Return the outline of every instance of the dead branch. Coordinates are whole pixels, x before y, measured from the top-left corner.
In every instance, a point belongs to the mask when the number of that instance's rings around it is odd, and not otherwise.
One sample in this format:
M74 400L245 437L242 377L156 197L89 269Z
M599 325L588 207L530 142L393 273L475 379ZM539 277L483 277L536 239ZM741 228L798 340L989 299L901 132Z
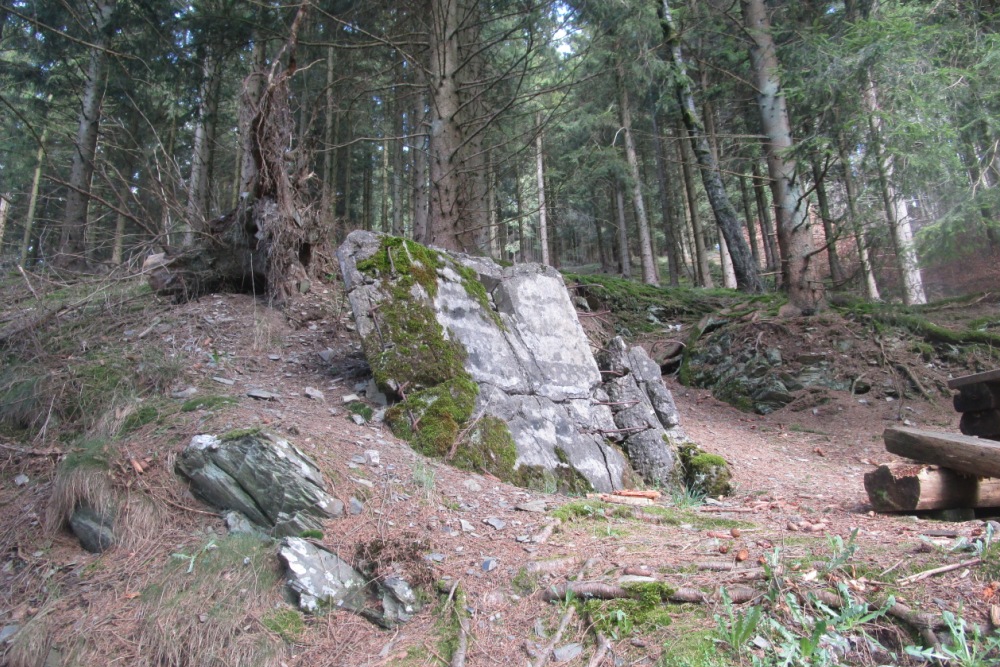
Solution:
M541 667L547 663L556 645L560 640L562 635L573 616L575 608L570 605L562 618L558 629L549 642L541 651L538 655L536 660L533 664L533 667Z
M605 657L611 646L610 642L605 635L597 631L597 649L589 662L587 667L598 667Z
M923 571L900 579L897 583L902 586L910 584L928 577L966 567L977 565L981 563L981 558L973 558L967 560Z
M541 544L546 542L551 536L556 526L561 522L558 520L548 524L537 534L531 537L530 541L535 544Z
M61 456L64 452L58 448L38 449L33 449L23 448L11 445L0 443L0 449L11 451L20 454L28 456Z

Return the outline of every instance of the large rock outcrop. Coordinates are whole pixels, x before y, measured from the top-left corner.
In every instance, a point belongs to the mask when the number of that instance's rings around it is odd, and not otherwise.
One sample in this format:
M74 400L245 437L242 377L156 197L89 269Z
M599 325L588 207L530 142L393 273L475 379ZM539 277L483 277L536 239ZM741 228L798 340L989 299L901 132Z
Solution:
M612 363L611 382L605 383L559 272L536 263L502 267L488 259L446 253L398 238L355 230L337 252L359 334L378 386L402 400L386 414L391 427L425 453L450 458L467 467L480 468L521 485L540 485L580 491L588 487L605 492L622 487L631 470L621 443L645 479L652 483L675 483L676 443L684 440L671 399L652 363L646 364L634 349ZM613 393L628 394L627 401L639 401L634 410L612 412Z

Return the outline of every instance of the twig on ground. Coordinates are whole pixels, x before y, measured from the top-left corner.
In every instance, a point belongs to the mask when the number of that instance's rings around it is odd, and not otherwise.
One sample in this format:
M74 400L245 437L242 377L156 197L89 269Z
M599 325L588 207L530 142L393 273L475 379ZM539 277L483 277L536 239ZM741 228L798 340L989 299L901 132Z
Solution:
M597 647L595 652L591 659L588 663L588 667L598 667L605 657L611 646L610 642L604 634L597 631Z
M10 451L29 456L61 456L64 452L58 448L38 449L33 449L23 448L11 445L0 443L0 448Z
M570 605L562 618L559 626L556 632L546 646L542 649L532 667L541 667L547 663L556 645L560 640L564 631L568 625L574 614L575 608Z
M981 558L973 558L964 561L923 571L900 579L897 582L898 585L906 585L939 574L970 566L981 564Z

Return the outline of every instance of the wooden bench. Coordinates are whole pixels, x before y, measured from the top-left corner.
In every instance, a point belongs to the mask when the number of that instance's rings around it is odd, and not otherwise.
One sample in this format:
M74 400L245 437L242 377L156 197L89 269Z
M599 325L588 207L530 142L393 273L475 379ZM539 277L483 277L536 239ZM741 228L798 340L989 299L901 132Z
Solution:
M872 505L878 511L908 511L959 508L1000 507L1000 441L1000 417L1000 369L951 379L947 385L958 392L953 399L954 408L961 413L960 428L962 435L909 428L887 428L883 434L886 450L919 463L900 462L883 465L865 475L865 487Z
M960 429L963 434L996 440L1000 440L1000 369L953 379L947 382L949 387L958 391L953 400L954 408L961 413Z

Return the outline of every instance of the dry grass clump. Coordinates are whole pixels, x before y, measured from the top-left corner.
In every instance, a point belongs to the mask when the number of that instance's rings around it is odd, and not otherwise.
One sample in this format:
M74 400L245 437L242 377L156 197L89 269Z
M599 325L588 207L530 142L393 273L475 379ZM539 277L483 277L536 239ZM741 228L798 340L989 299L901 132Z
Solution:
M10 667L38 667L47 664L46 660L53 646L54 628L46 609L44 609L24 624L11 641L5 654L0 653L0 663Z
M144 646L143 664L164 667L228 664L250 667L278 667L284 654L282 641L259 622L260 615L273 599L280 575L272 544L254 536L232 535L212 540L193 553L174 553L157 582L149 586L142 593L138 642Z

